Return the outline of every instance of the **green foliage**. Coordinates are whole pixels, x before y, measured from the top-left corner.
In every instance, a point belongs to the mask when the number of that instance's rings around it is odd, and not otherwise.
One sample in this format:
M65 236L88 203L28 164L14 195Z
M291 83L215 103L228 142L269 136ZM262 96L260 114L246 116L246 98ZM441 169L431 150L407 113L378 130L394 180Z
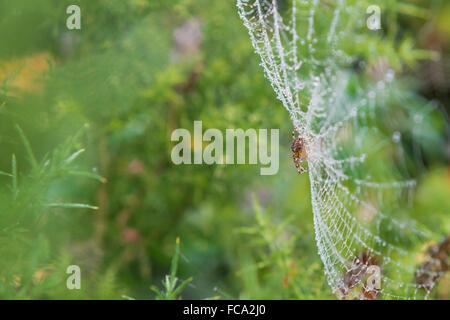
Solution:
M3 258L1 262L0 285L0 296L10 298L51 297L53 288L63 284L63 278L57 278L48 275L54 267L55 259L59 259L54 253L62 249L56 245L62 234L51 234L61 218L55 215L55 208L74 209L96 209L98 208L89 204L61 202L57 193L52 194L52 189L58 181L75 174L94 179L101 180L100 176L81 171L76 171L77 167L74 162L84 149L79 149L79 138L83 133L83 129L60 146L56 147L51 154L38 161L23 130L17 126L17 132L26 152L30 166L30 172L24 173L18 170L18 161L13 153L11 164L11 173L2 174L12 181L9 186L3 186L0 201L0 215L2 245L0 251Z
M193 278L191 277L185 280L178 284L179 279L176 277L179 260L180 254L180 242L179 238L177 238L175 247L175 251L172 259L171 266L170 271L171 269L170 275L166 275L166 276L163 282L164 287L164 291L162 291L155 286L150 287L154 291L158 300L173 300L178 298L184 288L191 282L192 282Z

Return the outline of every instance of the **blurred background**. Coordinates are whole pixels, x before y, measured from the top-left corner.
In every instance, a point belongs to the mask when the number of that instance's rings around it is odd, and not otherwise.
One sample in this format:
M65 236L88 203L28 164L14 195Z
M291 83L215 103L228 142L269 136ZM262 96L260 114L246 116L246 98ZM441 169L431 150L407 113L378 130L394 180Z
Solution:
M0 299L147 299L162 298L166 289L161 282L176 262L179 281L193 278L175 297L194 299L212 298L237 299L334 299L326 281L315 244L308 176L298 174L292 161L290 149L292 122L267 81L232 0L101 0L95 1L1 0L0 8ZM365 81L375 81L381 72L390 66L401 79L393 90L401 90L409 103L433 105L433 112L427 118L426 139L415 144L406 142L405 148L417 162L414 217L443 237L450 235L450 182L448 126L449 96L450 4L446 1L417 0L413 1L381 1L383 32L367 34L366 50L360 50L360 60L353 69ZM203 120L203 129L252 128L280 128L280 170L276 176L261 176L257 165L175 166L170 159L172 131L177 128L193 130L193 120ZM79 264L82 273L81 290L67 290L66 267ZM66 7L76 3L81 9L81 30L68 30ZM441 280L431 297L450 299L450 279L448 275ZM403 101L392 101L391 109ZM180 241L178 256L176 241L178 237Z

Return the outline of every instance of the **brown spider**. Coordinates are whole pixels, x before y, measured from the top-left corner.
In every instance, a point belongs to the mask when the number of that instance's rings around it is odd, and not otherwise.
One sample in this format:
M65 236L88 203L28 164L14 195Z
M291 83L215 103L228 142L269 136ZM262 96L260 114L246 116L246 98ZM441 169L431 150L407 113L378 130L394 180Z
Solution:
M295 129L292 133L292 138L293 140L291 145L291 149L293 153L292 157L295 165L299 173L303 173L307 172L307 169L303 168L300 164L302 162L306 160L305 142L304 138L299 137L301 136L295 137Z

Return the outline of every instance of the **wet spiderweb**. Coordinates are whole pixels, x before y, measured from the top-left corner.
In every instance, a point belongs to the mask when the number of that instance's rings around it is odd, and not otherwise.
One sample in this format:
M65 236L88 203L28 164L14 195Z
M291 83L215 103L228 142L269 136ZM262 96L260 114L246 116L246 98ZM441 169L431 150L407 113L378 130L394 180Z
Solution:
M248 31L255 50L260 57L262 66L278 98L289 113L297 133L305 139L316 240L319 254L323 262L327 280L333 291L341 298L373 299L377 298L394 299L427 298L443 273L442 269L420 267L425 255L426 245L434 236L409 218L413 194L416 183L410 176L412 171L403 143L403 135L412 140L426 113L408 107L404 100L396 110L383 109L387 101L409 99L394 91L394 71L389 68L374 70L375 80L362 86L356 75L355 68L350 68L357 60L353 55L355 44L361 39L355 31L370 32L365 25L367 4L363 1L275 0L238 0L237 4L240 17Z

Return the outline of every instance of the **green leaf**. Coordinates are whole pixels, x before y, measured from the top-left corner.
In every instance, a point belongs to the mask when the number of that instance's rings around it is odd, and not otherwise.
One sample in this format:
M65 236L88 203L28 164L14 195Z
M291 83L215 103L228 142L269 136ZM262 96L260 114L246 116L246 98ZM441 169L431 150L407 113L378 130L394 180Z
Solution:
M1 171L0 170L0 175L12 177L12 174Z
M179 258L180 252L180 239L178 238L176 239L175 252L172 259L171 266L171 274L170 278L172 282L176 281L176 276ZM175 284L176 283L172 283L172 289L174 288Z
M190 277L182 282L177 288L177 289L173 291L172 296L174 298L180 294L181 292L186 286L188 284L193 281L193 277Z
M33 169L37 167L38 166L37 161L32 150L31 146L22 129L17 125L16 124L16 128L19 133L19 134L27 152L29 159L30 162L33 168Z
M161 299L165 296L164 295L157 287L153 285L153 286L150 287L151 290L155 292L158 298Z
M90 172L80 171L76 171L72 170L68 172L69 175L76 176L85 177L97 180L101 182L102 183L106 183L107 181L107 179L99 175Z
M81 149L79 150L74 153L64 161L68 164L72 163L75 159L85 151L85 149Z
M46 205L49 207L67 208L86 209L98 210L98 208L99 207L86 204L72 203L50 203Z

